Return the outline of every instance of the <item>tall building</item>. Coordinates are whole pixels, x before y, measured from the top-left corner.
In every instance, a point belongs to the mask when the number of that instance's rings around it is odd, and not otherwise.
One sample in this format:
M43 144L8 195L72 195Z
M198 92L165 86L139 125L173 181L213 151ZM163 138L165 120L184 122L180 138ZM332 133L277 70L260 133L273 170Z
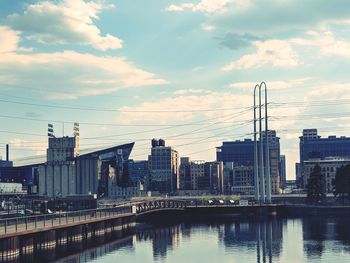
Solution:
M327 138L323 138L319 136L316 129L304 129L303 134L300 138L300 144L299 142L300 152L300 162L303 166L304 161L315 158L323 159L327 157L345 157L350 156L350 137L340 136L342 137L337 137L333 135Z
M280 177L281 181L280 182L282 187L284 188L286 185L286 157L285 155L281 155L280 158Z
M248 167L248 172L249 169L253 170L254 166L254 142L250 139L246 139L242 141L223 142L222 146L217 147L217 161L222 161L224 164L226 172L224 172L224 189L228 189L230 186L235 188L236 184L233 178L233 172L234 168L239 167ZM268 130L268 134L269 146L271 189L272 194L276 194L280 193L280 141L279 143L280 138L276 136L276 131L272 130ZM263 136L263 142L267 139L264 131ZM258 142L258 149L260 149L260 142ZM247 176L250 173L246 173ZM254 186L254 183L251 185ZM266 186L266 179L265 184Z
M176 191L179 187L179 173L178 152L170 147L165 145L165 141L161 139L157 140L153 139L152 142L151 155L149 155L150 184L150 189L153 191L157 191L163 193L172 193Z
M316 159L323 160L330 158L346 158L350 157L350 137L340 136L342 137L337 137L333 135L326 138L323 138L318 134L317 129L304 129L303 134L300 138L299 146L300 154L300 168L302 180L300 180L302 188L305 188L306 178L308 171L306 171L305 164L307 161Z
M217 161L221 161L225 164L227 162L233 162L236 164L234 165L253 166L254 164L254 142L250 139L245 139L244 141L240 141L240 140L235 141L223 142L222 146L218 147L217 146L216 159Z
M50 137L48 138L47 160L45 164L39 166L38 170L39 174L39 194L44 196L53 197L63 197L76 194L76 163L75 159L78 155L79 151L77 144L78 137L67 137L69 136L60 138Z

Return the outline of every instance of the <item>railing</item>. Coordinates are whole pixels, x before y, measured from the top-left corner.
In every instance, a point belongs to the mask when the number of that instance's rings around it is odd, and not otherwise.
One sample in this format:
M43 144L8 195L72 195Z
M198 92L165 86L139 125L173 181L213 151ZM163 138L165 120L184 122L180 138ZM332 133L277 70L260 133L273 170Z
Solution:
M186 202L181 200L155 200L153 201L143 202L136 205L136 213L141 214L139 213L144 213L149 211L163 209L184 209L186 206Z
M34 216L30 216L18 217L6 219L0 219L0 235L3 234L13 233L30 230L35 230L49 228L64 225L92 221L97 219L108 218L114 217L120 215L128 214L132 213L132 206L119 206L117 207L107 208L86 210L48 214Z

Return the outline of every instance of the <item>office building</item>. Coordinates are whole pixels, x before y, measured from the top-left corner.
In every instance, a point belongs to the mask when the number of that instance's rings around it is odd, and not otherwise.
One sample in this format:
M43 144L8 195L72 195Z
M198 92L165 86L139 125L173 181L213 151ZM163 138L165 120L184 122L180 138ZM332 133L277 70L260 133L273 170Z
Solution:
M300 144L299 142L300 152L300 162L302 166L305 161L316 158L323 159L329 157L350 157L350 137L340 136L342 137L337 137L333 135L326 138L323 138L317 134L317 129L304 129L303 134L300 138Z
M178 152L170 147L165 145L165 141L161 139L157 140L153 139L152 142L151 155L149 155L150 186L150 190L162 193L174 193L179 187L179 173Z
M335 178L336 173L338 168L339 168L346 165L350 165L350 158L348 157L326 157L328 158L320 159L318 158L314 159L310 159L306 161L304 161L303 174L303 178L304 182L303 183L306 187L311 173L313 172L315 166L318 165L320 166L322 175L323 177L325 190L328 194L333 192L333 187L332 182Z
M233 172L235 168L240 169L244 169L241 167L247 167L247 171L254 168L254 142L250 139L246 139L242 141L223 142L222 146L217 147L217 161L222 161L224 164L224 184L223 188L225 192L229 193L235 185L235 181L233 179ZM268 130L269 150L270 163L271 193L276 194L280 193L280 145L279 138L274 130ZM263 134L263 143L266 139L265 131ZM260 148L260 142L258 142L258 151ZM266 185L266 177L265 179L265 187ZM250 186L254 187L254 183ZM246 173L247 176L250 173ZM241 187L238 184L237 187ZM265 154L265 148L264 151Z
M350 157L350 137L340 136L342 137L337 137L333 135L323 138L319 135L317 129L304 129L301 137L299 137L300 141L299 143L300 157L300 171L298 171L300 178L297 178L297 182L302 188L306 187L307 178L304 177L310 172L306 169L305 165L307 161L320 160L325 160L330 158L341 159L346 159Z

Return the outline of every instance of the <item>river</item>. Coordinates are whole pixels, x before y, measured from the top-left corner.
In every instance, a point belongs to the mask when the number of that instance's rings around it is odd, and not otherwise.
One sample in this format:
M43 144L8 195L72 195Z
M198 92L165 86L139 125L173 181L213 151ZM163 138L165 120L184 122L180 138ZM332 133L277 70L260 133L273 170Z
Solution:
M154 262L167 263L213 263L217 262L228 263L270 262L293 263L315 263L323 262L350 263L350 218L331 218L309 217L307 218L283 219L275 219L260 221L200 222L165 224L156 224L152 225L146 224L138 225L134 234L127 236L120 240L108 243L56 261L65 263L80 262L110 263L114 262L127 263L150 263Z

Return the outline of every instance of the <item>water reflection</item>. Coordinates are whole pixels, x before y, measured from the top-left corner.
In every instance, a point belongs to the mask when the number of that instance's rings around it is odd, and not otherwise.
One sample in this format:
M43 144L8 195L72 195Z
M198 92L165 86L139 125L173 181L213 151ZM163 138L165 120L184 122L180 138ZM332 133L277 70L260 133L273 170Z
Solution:
M311 217L300 219L275 219L264 221L240 221L207 224L199 223L184 223L173 225L140 226L135 234L117 241L71 256L59 261L64 263L89 262L113 262L117 257L122 263L133 262L202 262L214 262L208 257L213 256L215 261L268 263L277 262L320 262L321 258L327 263L329 259L338 262L350 262L350 227L347 219Z
M152 241L153 256L154 260L163 259L161 258L166 258L168 250L172 250L178 247L180 243L180 233L183 225L179 224L174 226L160 227L154 229L142 230L136 234L137 240L138 242L147 241Z

